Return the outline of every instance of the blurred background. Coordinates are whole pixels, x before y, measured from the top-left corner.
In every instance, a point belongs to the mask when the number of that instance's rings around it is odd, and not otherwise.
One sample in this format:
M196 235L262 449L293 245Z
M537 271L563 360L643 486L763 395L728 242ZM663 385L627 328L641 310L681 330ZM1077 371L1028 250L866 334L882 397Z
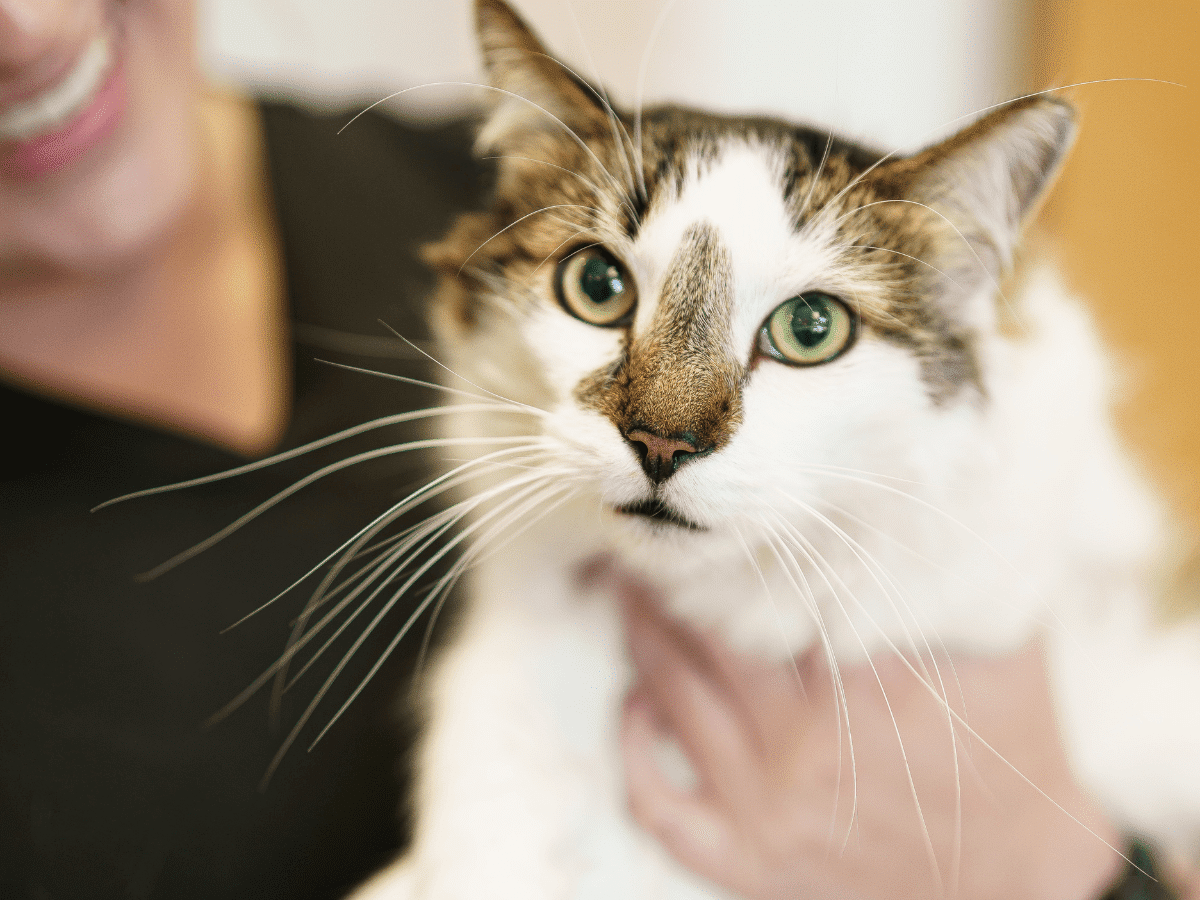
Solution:
M1116 349L1126 378L1118 415L1126 438L1182 515L1200 527L1200 295L1200 172L1193 160L1200 143L1200 5L1194 0L1014 0L846 0L836 3L781 0L513 0L552 48L583 76L604 82L618 102L677 100L720 109L770 112L824 125L881 147L915 149L954 129L977 110L1028 91L1073 83L1100 81L1065 92L1083 112L1080 141L1040 220L1071 284L1092 302L1104 334ZM478 102L480 90L441 82L479 81L467 0L201 0L201 29L204 64L215 79L261 92L301 96L324 107L363 105L404 89L391 103L401 114L436 119Z

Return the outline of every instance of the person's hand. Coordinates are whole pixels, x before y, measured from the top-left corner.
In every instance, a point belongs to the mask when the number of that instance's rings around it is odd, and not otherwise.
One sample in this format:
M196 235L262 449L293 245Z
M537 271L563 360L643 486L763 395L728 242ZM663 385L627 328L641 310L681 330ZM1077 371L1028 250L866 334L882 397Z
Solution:
M684 865L752 900L937 897L1093 900L1121 873L1123 840L1070 772L1059 738L1042 653L1036 646L1004 659L878 657L871 662L842 668L839 688L821 651L809 651L792 665L768 665L736 656L715 640L669 621L638 585L623 584L628 638L638 678L625 706L621 739L632 815ZM671 782L655 762L664 737L675 738L694 767L696 785L688 790ZM968 730L938 699L943 693Z

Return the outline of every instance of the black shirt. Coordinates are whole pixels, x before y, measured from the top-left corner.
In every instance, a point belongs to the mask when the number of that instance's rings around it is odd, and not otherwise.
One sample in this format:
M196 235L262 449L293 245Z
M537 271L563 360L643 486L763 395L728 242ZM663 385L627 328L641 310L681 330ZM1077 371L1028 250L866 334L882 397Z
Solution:
M219 724L204 728L204 722L276 659L314 581L224 635L220 631L270 598L427 477L421 461L403 453L337 474L307 488L217 546L149 583L134 578L214 532L302 475L350 453L418 437L417 426L396 426L256 474L126 503L90 515L90 507L123 493L218 472L245 461L207 445L0 386L4 465L0 470L0 898L105 898L337 898L394 854L402 841L401 806L404 749L412 734L398 714L423 631L416 629L312 753L305 749L374 663L416 600L401 601L343 673L263 792L256 789L283 738L376 608L369 610L285 696L279 722L269 721L267 689ZM413 252L479 196L484 177L469 156L466 128L418 129L372 114L336 134L349 116L319 118L283 104L263 106L270 171L294 324L294 411L284 448L372 418L434 404L437 392L331 367L318 357L421 378L432 375L421 357L390 337L378 319L419 343L426 339L423 302L432 282Z

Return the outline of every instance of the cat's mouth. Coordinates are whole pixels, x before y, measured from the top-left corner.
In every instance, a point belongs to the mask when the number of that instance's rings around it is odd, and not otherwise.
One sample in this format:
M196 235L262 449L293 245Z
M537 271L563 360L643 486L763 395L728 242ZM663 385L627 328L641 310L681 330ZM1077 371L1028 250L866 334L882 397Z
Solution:
M675 510L658 499L647 499L633 504L617 507L617 512L628 515L644 517L658 523L670 525L696 531L703 531L707 529L683 516Z

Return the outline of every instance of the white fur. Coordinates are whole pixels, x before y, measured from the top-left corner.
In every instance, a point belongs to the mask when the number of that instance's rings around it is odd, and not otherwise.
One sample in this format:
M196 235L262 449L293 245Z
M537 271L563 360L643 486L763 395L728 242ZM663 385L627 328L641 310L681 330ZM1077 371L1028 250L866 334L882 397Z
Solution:
M968 388L943 406L931 401L916 361L905 349L867 334L844 356L822 367L792 368L764 359L743 388L744 420L726 447L685 467L665 484L665 499L709 532L664 533L610 510L648 495L649 485L634 455L610 422L572 399L574 384L615 357L618 337L574 320L549 302L523 318L492 312L485 339L451 339L445 349L451 365L480 386L541 405L551 413L537 430L551 443L553 463L578 475L572 499L473 570L469 615L433 681L429 724L420 755L416 842L408 856L362 889L356 900L525 900L627 898L698 900L722 895L671 864L625 815L615 729L629 674L611 598L586 595L577 577L596 558L611 560L657 585L673 612L751 652L779 659L823 640L840 663L892 648L1002 653L1039 634L1048 642L1067 740L1080 772L1122 824L1183 849L1200 841L1200 633L1195 626L1160 632L1152 619L1147 576L1162 538L1158 510L1117 445L1108 421L1108 371L1087 317L1050 273L1042 272L1021 301L1029 336L980 335L985 398ZM651 321L661 281L682 235L694 222L711 222L732 256L736 298L732 343L747 359L767 313L789 297L841 277L832 234L792 233L779 193L776 164L762 147L731 145L717 164L689 178L676 202L651 218L631 246L616 249L631 267L641 292L635 330ZM780 534L794 528L828 565L815 564ZM455 427L470 434L513 426L465 417ZM770 533L797 553L790 571L771 550ZM513 376L525 359L546 378L532 386ZM837 536L820 517L838 522L850 539Z

